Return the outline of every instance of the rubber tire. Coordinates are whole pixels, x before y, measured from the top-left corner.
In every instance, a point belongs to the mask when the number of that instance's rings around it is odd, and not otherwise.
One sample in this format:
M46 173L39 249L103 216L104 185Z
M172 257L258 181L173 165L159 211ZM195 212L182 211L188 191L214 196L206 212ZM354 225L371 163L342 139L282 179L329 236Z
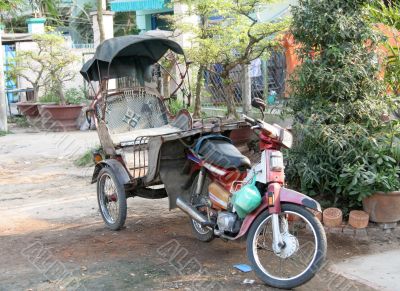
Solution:
M104 222L108 228L115 231L120 230L124 226L127 214L127 201L124 187L122 183L117 179L111 168L105 167L100 170L97 181L97 197L99 209ZM119 210L118 217L114 223L109 223L105 218L104 214L100 205L100 185L101 177L106 174L112 179L112 180L116 188L118 197L119 206Z
M322 225L318 219L309 211L305 208L294 204L282 204L282 211L292 211L300 214L308 220L314 228L316 232L318 247L317 254L312 265L309 268L303 275L297 278L287 281L278 280L270 277L263 273L256 264L253 252L252 243L255 233L260 223L269 216L268 209L259 215L253 223L249 231L247 238L247 255L258 278L268 285L276 288L287 289L291 289L304 284L314 277L314 276L321 268L326 258L327 248L327 239Z
M215 237L213 229L208 232L204 234L198 232L195 227L193 221L190 217L190 223L194 236L199 240L203 242L208 242L212 241ZM199 174L198 173L195 179L194 179L190 189L190 202L192 202L192 197L194 194L199 176ZM208 197L208 181L209 183L207 176L205 176L205 179L201 195L207 195Z

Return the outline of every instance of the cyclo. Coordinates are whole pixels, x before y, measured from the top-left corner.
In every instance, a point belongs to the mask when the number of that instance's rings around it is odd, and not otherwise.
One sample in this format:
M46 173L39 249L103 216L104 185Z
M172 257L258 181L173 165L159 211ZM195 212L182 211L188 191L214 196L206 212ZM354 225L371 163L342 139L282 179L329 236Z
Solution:
M208 242L217 237L227 240L234 240L247 236L247 255L257 276L268 285L280 288L292 288L308 282L322 266L326 256L327 243L323 227L314 214L322 211L319 203L304 194L285 188L283 155L280 148L290 148L292 144L292 134L279 126L246 116L240 121L230 121L217 118L193 120L188 110L182 109L172 117L165 104L179 92L183 100L191 100L188 85L189 64L179 43L165 37L146 34L138 36L126 36L109 39L99 45L93 58L83 65L81 73L96 93L90 109L87 113L88 121L94 120L102 148L94 154L95 167L91 183L97 183L97 195L100 212L105 223L112 231L123 228L127 214L127 197L138 197L156 199L168 197L170 209L179 208L188 214L193 232L197 239ZM253 165L233 144L228 135L233 131L250 125L259 141L260 160ZM266 105L260 100L254 100L253 106L262 110Z

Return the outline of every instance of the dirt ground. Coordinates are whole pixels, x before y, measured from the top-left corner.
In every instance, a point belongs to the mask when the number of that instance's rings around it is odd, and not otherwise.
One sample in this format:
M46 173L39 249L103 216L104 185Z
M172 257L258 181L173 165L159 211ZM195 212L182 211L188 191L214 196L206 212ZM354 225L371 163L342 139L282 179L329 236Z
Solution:
M32 133L26 130L12 129L13 133L0 138L0 290L126 290L130 289L147 290L166 290L170 289L187 290L273 290L260 282L252 272L244 274L232 267L238 263L248 263L245 253L245 242L227 242L215 240L210 243L201 243L192 236L187 218L180 210L169 211L167 199L149 200L138 198L129 198L126 228L118 232L107 230L98 211L95 186L89 183L93 168L77 168L72 162L78 156L98 143L96 132L50 133ZM381 232L371 236L367 241L360 241L340 235L328 235L328 263L316 277L298 290L373 290L373 288L345 278L330 271L330 266L356 255L380 252L399 247L400 234L394 233L385 235ZM251 284L243 284L244 279L256 280ZM173 258L171 250L178 250L178 255Z

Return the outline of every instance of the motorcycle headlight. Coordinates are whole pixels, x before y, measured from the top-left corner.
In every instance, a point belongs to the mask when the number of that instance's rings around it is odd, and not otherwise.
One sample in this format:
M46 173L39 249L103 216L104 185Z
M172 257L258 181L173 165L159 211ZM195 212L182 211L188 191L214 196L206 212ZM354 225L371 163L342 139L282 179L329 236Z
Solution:
M285 147L290 148L292 147L293 141L293 135L288 131L284 129L281 132L281 142Z
M284 169L283 156L281 152L277 151L272 151L270 157L270 167L272 171L274 171L278 172L283 170Z

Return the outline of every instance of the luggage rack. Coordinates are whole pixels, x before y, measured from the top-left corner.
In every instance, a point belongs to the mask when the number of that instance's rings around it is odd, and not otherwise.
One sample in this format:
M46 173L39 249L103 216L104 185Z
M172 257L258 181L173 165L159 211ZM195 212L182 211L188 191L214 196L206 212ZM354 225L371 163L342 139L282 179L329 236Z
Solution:
M132 177L135 178L145 177L148 171L149 156L148 158L149 150L149 142L150 136L141 136L135 138L132 146L124 148L125 158L127 161L127 166L129 170Z

